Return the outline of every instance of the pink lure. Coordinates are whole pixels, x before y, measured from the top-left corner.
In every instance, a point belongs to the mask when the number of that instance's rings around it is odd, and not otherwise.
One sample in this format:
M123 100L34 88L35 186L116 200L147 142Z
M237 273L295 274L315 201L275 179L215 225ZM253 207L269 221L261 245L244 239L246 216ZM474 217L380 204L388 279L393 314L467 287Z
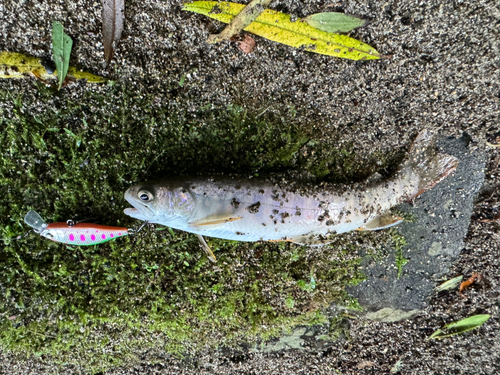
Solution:
M53 223L48 225L45 229L40 232L40 235L54 241L72 245L89 246L103 243L116 238L128 235L128 231L127 228L108 226L86 223L79 223L72 226L65 223Z
M129 228L106 226L97 224L85 223L79 223L73 224L72 220L65 223L56 223L48 224L41 218L39 214L34 211L29 211L23 220L31 227L42 236L57 242L61 242L70 245L89 246L103 243L119 237L127 236L130 232Z

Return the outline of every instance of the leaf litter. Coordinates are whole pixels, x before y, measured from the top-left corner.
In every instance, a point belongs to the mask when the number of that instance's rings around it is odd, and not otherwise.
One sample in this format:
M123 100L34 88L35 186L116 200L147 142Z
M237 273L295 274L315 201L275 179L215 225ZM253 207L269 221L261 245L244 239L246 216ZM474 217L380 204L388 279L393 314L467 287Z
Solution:
M21 78L34 77L43 81L49 81L57 78L55 74L57 71L52 68L52 64L33 56L25 55L20 53L3 51L4 52L0 52L0 78L6 78L17 79ZM108 81L105 78L82 71L70 65L66 75L76 79L85 79L91 83L100 83Z
M436 287L435 286L435 291L439 292L447 290L455 289L463 279L463 275L450 279Z
M256 42L255 41L250 35L246 34L245 34L243 38L243 40L237 40L235 37L231 38L232 41L235 41L238 47L243 53L248 54L254 52L256 46Z
M372 47L348 36L319 30L309 25L305 22L292 22L290 15L268 9L266 9L250 24L244 30L270 40L307 51L332 56L354 60L366 60L379 59L383 57ZM244 9L246 5L226 2L202 1L184 4L184 10L202 14L225 23L229 23Z
M102 0L103 5L102 14L102 23L103 43L106 61L109 66L114 54L114 46L121 38L121 34L123 30L124 18L124 0Z

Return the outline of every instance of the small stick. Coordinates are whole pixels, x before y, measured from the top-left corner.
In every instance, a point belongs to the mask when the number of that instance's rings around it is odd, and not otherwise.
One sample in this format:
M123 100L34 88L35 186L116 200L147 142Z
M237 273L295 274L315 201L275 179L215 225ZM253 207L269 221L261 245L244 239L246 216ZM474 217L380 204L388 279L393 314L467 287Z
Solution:
M492 148L500 148L500 137L497 137L495 141L497 142L495 143L491 143L487 141L486 142L487 146L491 147Z
M493 218L491 219L481 219L477 221L484 223L488 223L493 222L500 221L500 213L498 214Z
M266 6L268 6L271 0L253 0L237 15L236 15L229 25L228 24L221 33L217 34L211 34L206 42L213 44L221 42L221 41L230 39L234 35L238 33L249 25L264 11Z

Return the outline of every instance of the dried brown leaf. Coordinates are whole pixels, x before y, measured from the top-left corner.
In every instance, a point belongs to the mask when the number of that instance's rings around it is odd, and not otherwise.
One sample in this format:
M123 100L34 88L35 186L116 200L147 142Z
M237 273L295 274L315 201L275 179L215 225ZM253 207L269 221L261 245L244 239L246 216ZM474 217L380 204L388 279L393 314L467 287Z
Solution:
M249 35L245 34L244 38L242 41L238 41L236 42L238 46L239 49L246 54L252 53L255 50L256 44L255 40Z
M460 284L459 293L459 294L463 296L463 293L464 289L476 282L479 283L483 280L484 276L482 274L478 273L474 273L469 279L465 281Z
M124 22L124 0L102 0L103 6L102 14L103 30L103 42L106 60L109 65L114 53L113 44L120 40Z

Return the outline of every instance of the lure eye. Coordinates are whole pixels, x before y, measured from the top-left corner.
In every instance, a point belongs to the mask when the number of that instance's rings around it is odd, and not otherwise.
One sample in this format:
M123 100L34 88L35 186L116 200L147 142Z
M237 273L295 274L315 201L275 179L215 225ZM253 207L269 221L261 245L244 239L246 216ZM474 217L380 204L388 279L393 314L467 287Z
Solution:
M151 192L144 190L140 191L138 193L139 200L140 199L145 202L148 202L153 200L153 196Z

